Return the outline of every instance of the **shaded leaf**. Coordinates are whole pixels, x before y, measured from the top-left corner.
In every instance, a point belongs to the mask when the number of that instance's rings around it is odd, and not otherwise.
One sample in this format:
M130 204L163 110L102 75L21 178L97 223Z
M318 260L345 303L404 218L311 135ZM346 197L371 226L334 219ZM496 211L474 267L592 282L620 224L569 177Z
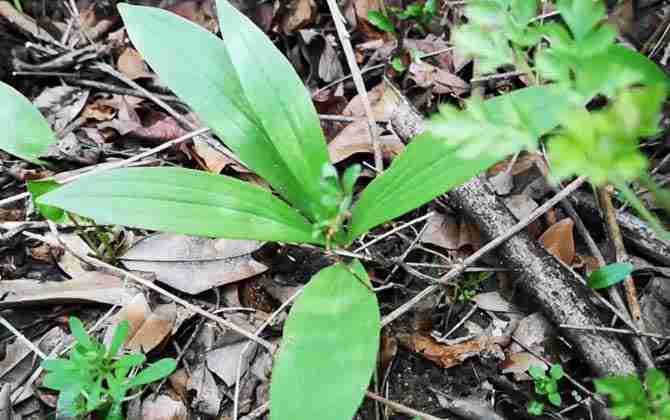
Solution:
M4 134L0 138L0 149L25 160L37 164L45 164L39 158L47 149L49 145L55 145L58 141L47 122L37 109L22 95L7 84L0 82L0 101L3 105L0 109L0 119L5 127Z
M608 287L621 282L633 272L633 265L629 263L614 263L605 266L591 273L588 279L588 283L591 288L600 289Z
M30 194L34 204L42 216L56 223L65 223L68 219L66 213L60 208L37 203L37 198L46 193L60 187L60 184L54 181L27 181L27 189Z
M312 228L296 211L267 191L230 177L219 176L197 171L172 168L130 168L103 172L87 176L40 197L37 202L58 207L94 219L101 224L118 224L184 234L235 239L250 239L318 243L312 236Z
M375 365L379 340L379 311L375 294L368 288L370 284L366 273L360 263L356 262L349 268L341 263L322 270L312 279L294 305L285 326L281 350L273 370L271 391L271 420L291 420L306 419L339 420L352 418L362 400Z

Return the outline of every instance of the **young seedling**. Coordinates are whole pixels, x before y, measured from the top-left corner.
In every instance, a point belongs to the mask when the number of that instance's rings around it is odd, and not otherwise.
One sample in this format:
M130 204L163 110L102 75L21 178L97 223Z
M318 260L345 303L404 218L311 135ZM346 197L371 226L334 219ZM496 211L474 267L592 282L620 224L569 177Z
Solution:
M81 321L74 317L70 317L69 323L71 331L75 339L75 344L69 355L69 359L47 359L42 362L42 366L47 372L43 381L44 387L59 391L57 410L59 414L71 418L83 418L87 415L95 412L103 416L106 420L123 420L122 404L127 393L132 390L167 377L176 369L175 359L165 358L138 372L139 367L145 362L145 357L142 353L118 355L128 336L130 326L126 320L120 323L108 348L87 333Z
M532 86L490 99L472 98L463 110L445 105L383 174L364 187L354 203L353 194L358 171L355 167L337 171L330 163L320 123L310 97L293 68L263 32L225 0L216 1L223 40L195 24L163 10L122 4L118 6L131 41L158 75L247 166L271 185L275 193L230 177L177 168L141 168L110 170L85 177L37 197L38 205L59 208L102 224L113 224L192 235L312 244L328 250L348 247L369 230L418 207L466 181L508 155L537 148L541 138L547 140L552 164L559 176L592 175L596 183L613 182L622 187L644 169L638 152L631 149L639 137L653 132L667 87L666 74L644 56L614 44L613 28L600 22L606 17L601 2L577 0L556 0L556 7L567 27L557 22L545 25L534 17L538 9L537 0L489 0L467 3L468 23L453 35L457 47L477 57L482 73L511 65L524 72ZM270 391L272 420L339 420L352 418L361 402L375 366L379 339L379 307L366 272L359 261L338 262L314 275L293 307L285 325L281 350L274 366ZM41 154L55 139L47 124L26 99L0 83L0 120L15 128L0 138L0 148L39 165ZM597 95L604 95L612 103L605 109L587 113L583 106ZM590 165L575 166L564 161L577 155ZM614 136L605 124L619 123ZM502 26L502 38L491 26ZM619 118L625 106L629 107L625 118ZM583 130L588 135L583 139L576 135ZM574 150L563 146L575 142Z
M614 376L595 380L595 387L597 392L609 396L611 403L611 413L616 417L621 419L642 420L662 420L670 418L670 383L664 374L659 369L649 369L646 373L644 383L636 376Z
M564 373L562 367L557 364L552 364L549 370L549 375L546 374L544 367L534 365L529 367L528 372L534 380L534 389L536 394L547 400L553 405L557 407L561 407L561 397L558 388L558 381L562 378ZM528 403L527 409L528 413L539 416L544 412L544 402L537 400L533 400Z

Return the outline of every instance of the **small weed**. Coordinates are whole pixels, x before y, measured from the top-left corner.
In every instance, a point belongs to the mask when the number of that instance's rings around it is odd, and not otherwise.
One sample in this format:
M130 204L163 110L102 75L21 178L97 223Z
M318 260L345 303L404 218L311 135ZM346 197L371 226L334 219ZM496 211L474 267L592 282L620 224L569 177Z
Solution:
M164 378L171 374L176 369L176 360L169 358L164 358L137 373L138 367L145 362L145 356L140 353L117 356L128 336L129 326L127 321L122 322L116 329L113 340L108 348L87 333L81 321L74 317L70 317L70 329L76 341L68 359L46 359L41 365L47 372L42 385L48 388L60 391L57 408L58 413L74 418L81 418L92 413L99 413L107 420L123 420L122 404L128 391Z
M595 387L598 392L609 396L611 403L611 413L616 417L622 419L647 420L660 420L670 418L670 383L663 373L657 369L650 369L646 372L644 383L636 376L614 376L595 380Z
M535 387L535 392L537 395L547 399L553 406L560 407L561 403L561 397L558 391L558 381L564 376L563 368L558 364L553 364L549 370L549 376L541 366L532 366L527 370L533 379ZM540 416L544 410L544 402L537 400L533 400L528 403L527 409L528 413L534 415Z

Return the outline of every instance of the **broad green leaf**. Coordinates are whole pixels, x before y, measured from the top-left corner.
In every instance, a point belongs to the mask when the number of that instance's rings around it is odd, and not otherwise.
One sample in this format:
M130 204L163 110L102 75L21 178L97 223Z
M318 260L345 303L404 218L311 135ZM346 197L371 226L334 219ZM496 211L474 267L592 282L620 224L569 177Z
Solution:
M562 18L570 29L575 39L581 40L599 24L605 17L606 13L605 6L602 0L557 0L556 7L560 13Z
M37 198L46 193L61 187L56 181L27 181L27 187L28 191L31 195L34 205L42 216L56 223L63 223L67 222L68 218L65 212L59 208L37 203Z
M663 372L656 368L652 368L647 370L645 377L645 382L648 391L652 399L659 400L666 399L670 397L670 384L667 379Z
M319 178L324 165L328 164L328 156L318 117L307 92L290 64L259 29L254 24L225 1L219 1L217 5L224 41L190 21L162 9L120 4L119 9L133 44L166 84L195 111L198 116L219 135L244 163L265 179L285 198L314 220L322 218L325 212L320 202Z
M545 368L541 366L536 365L532 365L528 367L528 372L532 378L538 380L546 378L545 372Z
M137 353L135 354L130 354L122 356L120 359L113 364L113 368L131 368L135 366L141 365L147 358L141 353Z
M176 360L171 358L164 358L144 369L137 374L137 375L130 379L129 384L130 387L135 387L151 383L167 377L175 371L177 364Z
M95 345L86 331L82 321L75 317L69 317L69 324L71 332L78 344L82 345L85 349L95 349Z
M561 406L561 397L559 393L556 392L552 392L547 394L548 399L554 406L559 407Z
M569 100L550 87L541 86L524 89L483 102L478 109L485 115L478 119L465 114L450 115L433 119L430 123L428 131L414 139L402 154L394 160L389 169L366 188L353 208L350 232L350 241L378 225L410 211L470 179L510 153L514 153L557 126L564 113L571 107ZM509 136L511 132L528 139L520 143L503 144L519 140L517 136ZM480 130L486 121L487 130Z
M600 289L609 287L622 281L633 272L633 266L629 263L613 263L599 269L591 273L588 279L589 286L594 289Z
M280 353L273 369L271 389L271 420L335 420L352 419L363 398L375 366L379 341L380 314L375 293L369 289L370 283L366 273L359 262L354 262L350 267L340 263L322 270L311 280L293 307L286 322Z
M552 364L550 370L549 369L550 377L555 380L559 380L563 377L564 373L562 366L558 364Z
M543 415L542 414L544 410L544 404L541 402L536 400L532 400L528 403L527 408L527 412L532 415L537 416Z
M39 164L46 164L38 158L46 151L48 146L58 142L48 123L33 104L20 93L8 85L0 82L0 122L3 126L3 133L0 137L0 149L32 163Z
M260 188L233 178L192 170L172 168L129 168L109 171L84 177L59 189L46 194L38 199L39 203L60 207L74 213L91 218L102 224L119 224L134 227L199 236L276 241L318 243L313 237L311 225L295 210L269 192Z
M380 11L374 10L368 12L368 18L369 22L384 32L395 33L395 27L393 23L389 17Z
M125 342L128 337L129 333L130 325L127 320L122 320L117 326L115 331L107 353L107 357L115 357Z

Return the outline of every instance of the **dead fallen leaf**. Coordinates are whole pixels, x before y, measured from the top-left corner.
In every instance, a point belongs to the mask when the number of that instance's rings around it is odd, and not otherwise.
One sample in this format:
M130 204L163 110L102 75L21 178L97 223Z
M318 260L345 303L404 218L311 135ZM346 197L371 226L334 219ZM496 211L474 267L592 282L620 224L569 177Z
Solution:
M222 399L216 383L212 374L206 367L203 362L193 369L192 374L187 383L187 391L194 396L191 401L191 407L197 411L211 417L215 417L219 411Z
M123 279L94 271L83 273L72 279L60 282L46 282L34 280L7 280L2 283L2 294L6 293L3 300L0 300L0 309L39 304L57 304L77 302L97 302L105 304L122 306L129 302L140 292L136 289L125 285Z
M153 76L144 60L137 50L131 47L127 47L119 57L117 61L117 67L119 71L131 79L148 78L153 77Z
M121 259L129 269L155 273L159 281L186 293L195 294L230 283L251 277L266 271L268 267L254 260L251 254L263 244L257 241L217 239L171 234L158 234L143 239L135 244Z
M426 229L420 239L420 243L426 243L438 246L442 248L454 250L459 248L460 231L459 226L455 217L451 215L446 215L436 212L428 219Z
M225 168L230 165L234 165L236 170L241 170L246 169L239 166L238 162L234 159L208 144L208 142L199 138L194 138L192 149L195 153L193 155L203 168L213 173L218 174Z
M370 136L367 122L362 120L350 124L339 133L337 137L328 144L328 149L331 162L336 163L340 162L357 153L374 153L373 147L370 141ZM396 135L382 135L379 139L384 159L390 160L401 153L406 147Z
M33 104L39 109L56 132L63 130L67 125L77 117L84 107L89 96L89 91L81 88L66 86L56 86L58 87L47 88L34 100Z
M393 90L386 87L386 83L382 82L373 88L368 93L368 98L373 111L373 115L376 120L387 120L392 116L400 104L400 100ZM345 108L342 113L344 116L366 118L365 108L363 104L363 100L360 95L356 95Z
M575 245L573 232L574 224L571 218L566 218L551 226L543 233L539 239L540 243L552 254L558 258L564 263L569 266L573 263L575 256Z
M314 0L292 0L285 6L286 10L280 22L280 28L285 35L291 34L295 31L310 25L314 20L316 18L317 6Z
M33 351L23 341L16 339L6 346L4 358L0 362L0 378L2 378L2 382L12 384L12 389L15 390L32 374L35 368ZM32 340L35 345L46 354L49 354L53 348L64 340L65 335L60 327L54 327L45 334L36 340ZM14 402L17 403L31 395L33 391L31 387L27 387L24 391Z
M530 366L544 366L545 364L543 361L530 353L525 352L508 354L506 358L502 363L500 367L503 374L512 373L517 381L528 380L532 379L526 372Z
M214 2L208 0L206 1L186 0L184 1L177 1L171 6L166 8L170 11L199 25L211 32L215 33L219 31L219 26L215 11L214 10Z
M412 62L409 67L409 71L412 79L416 82L418 86L425 88L431 88L434 93L439 94L451 94L459 96L471 90L469 84L459 77L452 73L423 61L418 62Z
M207 366L211 372L217 375L229 387L234 386L236 381L238 365L243 351L247 346L249 342L245 340L234 343L209 351L206 355ZM241 367L241 376L248 370L250 363L255 358L257 344L253 342L250 347L244 354Z
M166 304L158 305L152 310L149 306L143 294L138 294L125 306L117 313L112 322L106 331L104 341L107 345L111 342L114 333L118 324L124 320L127 320L129 324L129 335L124 347L133 351L140 351L147 353L163 342L163 340L171 334L177 318L177 307L174 302Z
M477 306L481 309L493 312L519 312L519 309L512 304L506 300L497 292L488 292L484 293L479 293L471 299L477 304Z
M161 395L155 399L151 397L145 399L142 404L141 414L143 420L186 420L188 417L188 411L182 401L174 400L166 395Z
M499 336L484 336L458 344L449 345L441 344L429 336L415 334L410 336L399 336L398 339L401 344L420 355L444 368L448 368L459 365L464 361L471 357L479 355L485 352L497 353L501 353L500 345L506 345L509 341L509 337Z

